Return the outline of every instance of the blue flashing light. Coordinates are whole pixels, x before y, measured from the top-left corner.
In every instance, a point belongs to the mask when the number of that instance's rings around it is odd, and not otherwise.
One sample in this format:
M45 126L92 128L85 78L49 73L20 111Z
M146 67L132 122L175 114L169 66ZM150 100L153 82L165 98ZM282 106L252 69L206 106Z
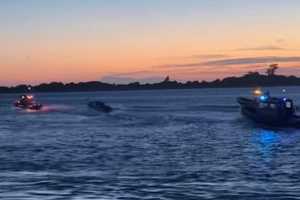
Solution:
M287 101L287 97L286 99L284 96L283 101Z
M259 97L261 101L265 101L269 98L267 96L263 95Z

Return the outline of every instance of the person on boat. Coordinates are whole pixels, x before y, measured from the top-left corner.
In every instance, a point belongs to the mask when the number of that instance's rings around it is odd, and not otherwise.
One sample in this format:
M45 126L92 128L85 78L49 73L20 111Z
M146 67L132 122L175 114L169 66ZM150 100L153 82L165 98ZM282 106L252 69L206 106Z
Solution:
M20 95L20 98L17 103L20 105L25 106L32 105L34 103L33 96L29 95L30 96L26 95L22 95L21 97Z

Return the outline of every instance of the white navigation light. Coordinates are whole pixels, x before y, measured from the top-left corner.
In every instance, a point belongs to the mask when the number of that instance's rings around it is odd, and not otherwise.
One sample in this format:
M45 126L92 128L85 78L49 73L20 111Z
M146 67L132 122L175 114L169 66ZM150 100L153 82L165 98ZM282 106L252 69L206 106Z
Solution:
M287 101L286 104L286 108L292 108L292 103L289 101Z

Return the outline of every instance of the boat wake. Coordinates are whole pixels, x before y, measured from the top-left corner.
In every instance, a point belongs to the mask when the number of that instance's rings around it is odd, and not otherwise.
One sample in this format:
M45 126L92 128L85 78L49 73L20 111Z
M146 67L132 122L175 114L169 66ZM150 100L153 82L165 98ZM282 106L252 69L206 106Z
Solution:
M140 106L123 107L123 109L128 111L143 112L157 112L172 111L172 112L179 111L177 112L183 111L181 112L190 111L203 111L222 112L238 112L239 110L239 106L237 105L221 105L217 104L215 105L209 104L207 105L197 105L187 106L183 105L167 106L154 106L150 105Z
M73 109L73 107L65 105L45 105L42 109L41 111L44 112L60 112L69 111Z
M197 105L193 106L189 106L188 109L203 111L209 111L226 112L235 112L239 111L239 106L237 105Z

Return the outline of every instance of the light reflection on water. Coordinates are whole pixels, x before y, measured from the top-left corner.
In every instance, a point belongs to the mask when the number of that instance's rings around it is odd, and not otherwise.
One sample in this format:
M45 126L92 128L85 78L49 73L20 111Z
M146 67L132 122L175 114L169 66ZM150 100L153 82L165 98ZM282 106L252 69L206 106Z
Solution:
M261 153L262 157L268 161L271 161L272 158L278 149L278 145L280 145L281 139L280 132L278 131L262 129L261 130L255 131L254 134L256 144L260 153Z

